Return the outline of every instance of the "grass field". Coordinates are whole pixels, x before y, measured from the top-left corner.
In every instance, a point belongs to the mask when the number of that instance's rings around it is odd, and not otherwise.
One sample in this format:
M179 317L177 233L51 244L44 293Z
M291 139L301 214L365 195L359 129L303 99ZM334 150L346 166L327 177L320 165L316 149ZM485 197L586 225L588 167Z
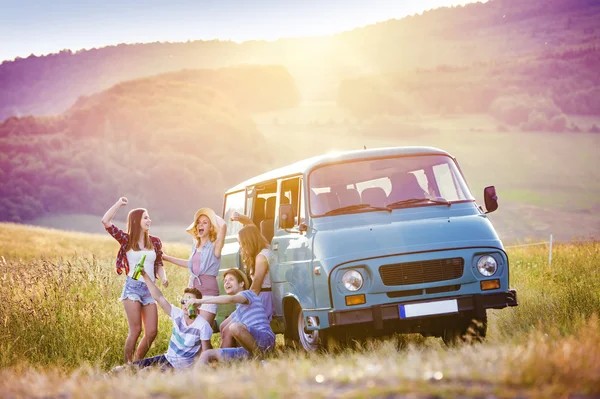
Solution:
M127 330L123 311L117 299L124 279L114 272L114 258L119 245L108 236L67 232L13 224L0 224L0 392L2 397L178 397L374 397L428 398L437 397L564 397L570 393L590 398L600 394L600 275L596 270L600 260L600 242L555 245L552 265L548 267L546 247L516 248L509 250L511 266L511 286L518 291L519 307L489 312L490 325L486 344L447 349L440 339L409 335L369 342L339 353L309 355L284 349L279 339L276 353L263 363L256 361L213 368L198 367L183 372L163 374L153 371L131 375L106 374L106 370L122 362L122 348ZM169 301L176 301L186 281L185 270L167 266L171 284L164 292ZM159 317L159 335L147 356L165 353L170 335L170 321L162 312ZM165 243L170 253L185 257L187 246ZM218 345L219 337L215 334L212 341Z

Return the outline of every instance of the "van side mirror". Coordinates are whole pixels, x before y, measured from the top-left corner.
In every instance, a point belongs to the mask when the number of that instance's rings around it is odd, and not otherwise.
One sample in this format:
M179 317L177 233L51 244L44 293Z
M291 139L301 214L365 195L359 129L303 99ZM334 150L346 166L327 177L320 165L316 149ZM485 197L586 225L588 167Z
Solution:
M484 199L486 210L486 214L489 213L494 212L498 207L498 196L496 195L496 191L494 186L489 186L484 189Z
M293 227L295 222L294 220L293 209L291 204L281 204L279 210L279 222L280 228L287 229Z

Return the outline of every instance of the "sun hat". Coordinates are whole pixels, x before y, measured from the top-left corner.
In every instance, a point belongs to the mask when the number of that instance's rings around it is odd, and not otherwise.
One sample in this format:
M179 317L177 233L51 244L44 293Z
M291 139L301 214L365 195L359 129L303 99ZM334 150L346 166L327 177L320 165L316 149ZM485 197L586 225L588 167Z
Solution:
M201 208L195 212L193 221L190 225L186 230L187 232L193 236L195 236L194 233L194 226L196 222L201 215L204 215L208 217L210 221L212 226L216 229L218 229L218 227L216 223L216 213L210 208Z
M250 286L248 278L244 272L239 269L235 268L230 268L223 273L223 277L224 277L228 274L236 274L241 277L244 283L244 290L249 290Z

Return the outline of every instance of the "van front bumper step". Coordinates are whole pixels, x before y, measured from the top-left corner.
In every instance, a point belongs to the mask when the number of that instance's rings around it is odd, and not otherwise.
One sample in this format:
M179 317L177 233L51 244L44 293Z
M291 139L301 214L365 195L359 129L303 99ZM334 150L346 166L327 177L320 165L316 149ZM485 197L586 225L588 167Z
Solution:
M414 301L412 302L399 302L373 306L359 309L332 311L328 313L328 320L331 327L357 324L362 323L372 323L376 329L383 328L383 320L400 320L399 305L407 305L413 303L422 303L425 301ZM474 314L483 316L486 309L499 309L511 306L518 306L517 298L515 289L504 292L487 294L480 294L452 297L437 298L436 301L457 299L458 312L474 312ZM424 317L438 317L439 315L432 316L421 316Z

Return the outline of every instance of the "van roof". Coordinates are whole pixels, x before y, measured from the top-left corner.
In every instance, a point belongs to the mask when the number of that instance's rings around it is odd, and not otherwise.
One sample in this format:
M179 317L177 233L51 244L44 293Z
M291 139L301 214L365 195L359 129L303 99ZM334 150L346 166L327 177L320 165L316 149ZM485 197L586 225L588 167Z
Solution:
M302 160L286 166L272 170L257 176L251 178L229 189L226 193L234 192L259 183L276 179L287 176L305 174L317 166L334 162L383 157L423 155L444 155L451 156L446 152L435 147L415 146L408 146L404 147L390 147L358 150L338 152L332 152Z

